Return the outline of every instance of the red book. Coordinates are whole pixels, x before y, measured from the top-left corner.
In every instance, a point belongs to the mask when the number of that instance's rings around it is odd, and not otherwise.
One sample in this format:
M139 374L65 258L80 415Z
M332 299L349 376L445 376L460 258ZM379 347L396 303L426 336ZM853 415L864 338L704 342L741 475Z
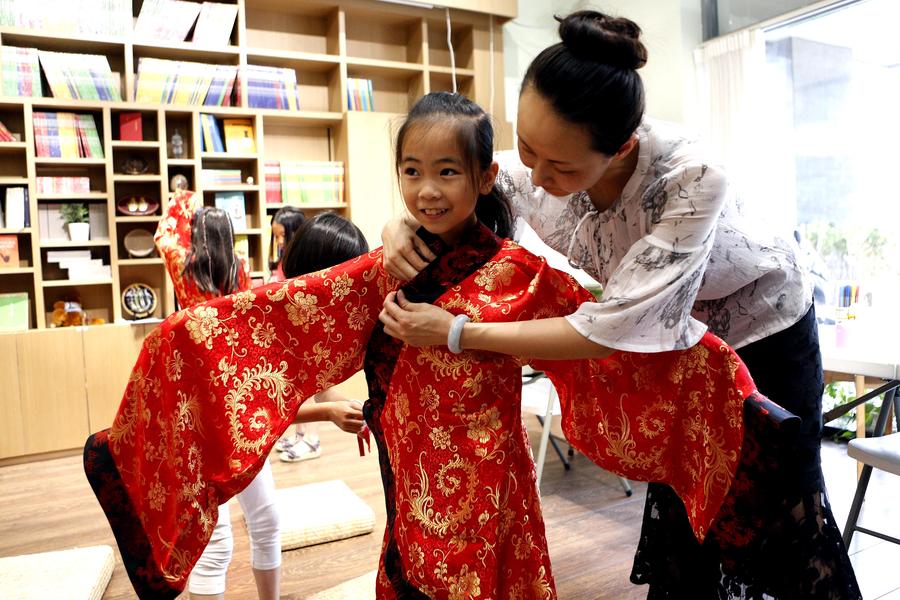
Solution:
M16 235L0 235L0 269L9 268L19 268L19 262L18 239Z
M120 132L120 140L125 141L143 141L142 132L142 120L141 113L135 112L124 112L119 114Z

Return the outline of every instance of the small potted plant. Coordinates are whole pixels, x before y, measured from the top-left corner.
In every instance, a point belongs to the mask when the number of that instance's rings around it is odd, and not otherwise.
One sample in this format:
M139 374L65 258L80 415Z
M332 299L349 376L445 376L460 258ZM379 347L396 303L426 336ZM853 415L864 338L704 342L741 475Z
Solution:
M67 225L69 236L71 241L85 241L89 240L90 234L89 213L87 207L82 203L69 203L62 205L60 211L61 217Z

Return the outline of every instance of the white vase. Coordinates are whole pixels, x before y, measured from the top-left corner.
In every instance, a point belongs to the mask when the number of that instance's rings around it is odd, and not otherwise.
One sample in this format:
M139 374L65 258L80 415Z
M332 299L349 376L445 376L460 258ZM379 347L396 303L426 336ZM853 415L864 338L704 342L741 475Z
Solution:
M90 238L90 223L68 223L67 228L68 228L69 236L71 241L88 241Z

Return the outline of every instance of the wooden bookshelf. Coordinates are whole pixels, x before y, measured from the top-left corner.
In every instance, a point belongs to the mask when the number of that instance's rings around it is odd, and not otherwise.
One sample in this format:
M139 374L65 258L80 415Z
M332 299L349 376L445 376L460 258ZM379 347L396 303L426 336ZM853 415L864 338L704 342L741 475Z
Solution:
M430 8L367 0L233 0L239 9L229 46L216 48L185 42L160 42L144 39L31 31L15 27L0 28L0 45L105 55L119 80L122 101L85 101L50 98L0 97L0 118L22 141L0 143L0 195L8 187L20 186L28 188L30 227L19 230L0 229L0 234L18 236L21 265L0 271L0 293L26 291L29 295L32 327L44 329L53 303L63 297L81 297L86 310L122 322L121 291L130 283L143 280L160 291L159 319L175 310L173 292L160 256L130 257L122 244L125 235L138 228L152 233L163 211L173 175L183 175L209 205L217 192L243 192L247 216L249 251L254 277L266 277L270 252L270 219L282 205L266 202L265 161L341 161L344 165L344 200L341 204L300 204L304 212L336 211L354 220L374 247L380 245L380 226L402 206L394 177L390 139L412 102L428 91L452 89L455 74L457 89L493 112L503 148L511 146L505 123L501 25L515 14L516 0L429 0ZM244 82L249 64L293 69L297 76L300 111L249 108L247 86L242 84L234 107L163 105L134 102L137 67L141 57L236 65L239 80ZM34 111L63 111L94 115L105 158L64 159L36 157L32 119ZM72 202L105 207L101 239L77 242L47 237L39 208ZM257 153L219 153L201 150L201 114L252 121ZM58 267L47 262L48 250L85 249L111 266L111 277L90 281L61 280ZM36 193L36 176L88 176L90 193ZM372 79L375 112L358 112L347 109L347 78ZM115 204L130 195L144 196L160 205L153 215L121 215ZM241 185L203 186L203 169L241 169ZM119 120L122 113L141 113L143 140L120 140ZM137 175L123 173L122 162L136 156L147 162L147 171ZM184 156L173 157L169 142L176 129L184 140ZM455 68L451 66L444 11L450 11ZM139 13L143 0L134 0L133 18Z

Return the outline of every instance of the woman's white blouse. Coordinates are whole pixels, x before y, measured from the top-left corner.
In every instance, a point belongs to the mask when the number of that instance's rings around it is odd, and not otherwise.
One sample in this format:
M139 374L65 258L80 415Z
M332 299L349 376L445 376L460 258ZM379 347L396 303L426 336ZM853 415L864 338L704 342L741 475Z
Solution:
M524 219L546 243L603 284L602 301L585 304L567 318L574 328L592 341L619 350L652 352L687 348L697 343L707 328L737 349L788 327L805 315L812 302L812 282L798 259L795 244L751 226L742 215L721 168L705 162L697 141L672 124L647 119L638 129L639 155L636 169L618 200L603 213L596 210L585 191L558 198L532 183L530 173L513 150L496 154L501 169L497 182L512 201L515 215Z

